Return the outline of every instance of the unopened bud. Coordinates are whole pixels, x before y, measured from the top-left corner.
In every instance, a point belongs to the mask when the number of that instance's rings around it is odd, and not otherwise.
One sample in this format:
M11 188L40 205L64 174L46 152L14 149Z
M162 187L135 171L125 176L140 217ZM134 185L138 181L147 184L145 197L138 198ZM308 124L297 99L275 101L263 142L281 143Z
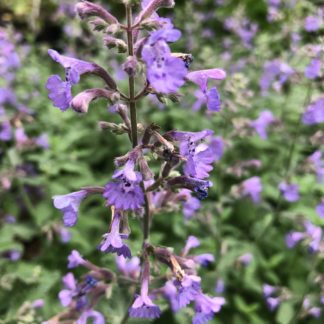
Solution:
M127 133L129 133L129 131L126 125L124 124L117 124L108 122L100 121L98 123L99 128L103 130L108 130L115 134L119 135Z
M80 93L73 98L71 102L71 107L77 112L82 113L86 113L88 110L90 102L100 97L102 97L106 98L111 101L114 97L114 92L109 91L105 89L97 88L93 89L86 90Z
M139 14L138 19L137 17L136 21L140 22L148 18L160 8L163 7L170 8L174 6L175 5L175 1L173 0L152 0Z
M149 167L149 166L146 159L143 156L138 159L140 160L138 160L141 172L141 173L143 176L144 180L150 180L154 178L154 174L153 173Z
M116 17L115 17L111 14L105 9L101 6L90 2L88 1L83 1L76 4L76 10L82 20L83 19L93 16L101 18L105 21L110 24L118 24L118 21Z
M130 76L135 76L137 70L138 62L135 56L128 56L125 63L124 63L122 67L125 72Z
M109 49L116 48L117 48L118 52L121 53L125 53L127 50L127 45L122 39L118 39L111 36L106 36L104 37L104 41L105 47L106 45Z
M106 31L106 33L114 35L115 34L120 31L120 25L118 24L112 24L108 26L105 31Z
M101 31L107 28L107 24L103 19L99 18L94 18L96 19L91 20L90 23L93 27L93 30L96 31Z

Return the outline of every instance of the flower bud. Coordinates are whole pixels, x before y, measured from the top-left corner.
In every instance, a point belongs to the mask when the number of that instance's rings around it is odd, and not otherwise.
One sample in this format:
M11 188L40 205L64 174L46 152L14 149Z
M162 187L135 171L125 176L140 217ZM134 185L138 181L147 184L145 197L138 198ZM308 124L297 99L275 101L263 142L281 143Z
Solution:
M142 175L144 180L150 180L154 178L154 175L149 166L146 159L142 156L143 157L140 157L138 161Z
M118 21L116 17L115 17L102 7L99 5L92 3L88 1L83 1L76 4L76 10L81 19L84 19L89 17L94 16L101 18L105 21L110 24L118 24Z
M125 72L130 76L135 76L138 64L138 62L135 56L128 56L128 57L122 67Z
M105 46L106 46L110 49L114 48L116 47L119 53L125 53L127 50L127 45L122 39L118 39L111 36L105 36L104 38L104 42Z
M106 129L117 135L126 134L124 133L129 133L129 131L126 125L124 124L118 124L102 121L100 121L99 120L98 125L101 130L106 130Z
M107 28L107 24L103 19L99 18L94 18L96 19L91 20L90 23L93 27L93 30L96 31L101 31Z
M72 99L71 103L71 107L77 112L82 113L86 113L88 110L90 102L100 97L104 97L110 100L111 101L114 96L115 92L107 91L109 90L98 88L94 88L96 89L89 89L82 92L77 95Z
M136 21L140 22L148 18L160 8L163 7L169 8L174 7L175 3L175 1L173 0L152 0L139 14L138 19L137 17Z

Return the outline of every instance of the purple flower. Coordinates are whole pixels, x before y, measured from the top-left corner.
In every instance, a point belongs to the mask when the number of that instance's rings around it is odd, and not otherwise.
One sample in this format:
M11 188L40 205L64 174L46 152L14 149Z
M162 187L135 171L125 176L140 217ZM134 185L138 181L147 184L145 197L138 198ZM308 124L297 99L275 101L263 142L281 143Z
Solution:
M201 203L200 204L200 200L195 197L192 196L190 190L186 189L183 189L179 191L179 196L184 197L184 200L182 204L183 209L182 209L185 219L190 219L200 207Z
M263 73L260 80L259 84L263 95L265 95L274 81L278 81L277 87L281 87L284 83L286 83L289 78L294 74L294 70L287 64L278 59L275 60L266 62L263 69Z
M302 120L305 125L311 125L318 124L324 122L324 97L320 97L314 102L309 105L303 115Z
M260 200L260 194L262 191L262 186L260 178L256 176L253 177L248 179L242 182L242 192L244 196L250 196L250 197L254 203L258 203Z
M270 296L275 292L277 291L277 288L274 286L268 284L264 284L263 287L263 294L265 297L269 297Z
M36 145L37 145L44 149L48 149L49 147L49 141L48 136L47 134L43 134L41 135L35 139L35 141Z
M173 139L180 142L180 154L188 159L184 166L184 173L189 176L194 177L201 179L207 178L209 176L209 172L213 169L212 163L219 160L223 153L223 143L222 139L218 137L211 139L209 144L201 143L201 140L208 138L214 133L210 130L206 130L199 132L183 132L173 131L168 133Z
M124 275L128 277L135 278L133 279L138 278L140 271L140 259L137 257L133 257L128 261L123 257L125 256L117 256L116 259L116 264L119 271Z
M305 235L304 233L300 232L291 232L287 234L285 238L286 244L289 249L293 248L297 243L303 239L304 239Z
M244 254L239 257L238 256L238 261L244 265L247 266L251 263L253 259L253 255L250 253L246 253Z
M115 171L113 177L114 181L107 183L105 187L103 196L107 199L107 204L112 205L121 210L134 210L138 209L143 206L144 202L144 194L140 184L142 177L140 173L134 170L134 161L130 160L125 164L123 169Z
M161 288L163 295L168 301L173 312L177 312L179 310L179 306L177 296L177 288L174 284L173 281L167 281L164 286L164 287Z
M192 236L189 236L186 242L186 244L181 254L184 256L185 256L189 253L190 249L197 247L200 245L200 241L196 237L191 235Z
M178 308L180 309L186 307L189 303L195 299L196 295L200 293L201 288L200 284L201 282L201 278L197 276L193 275L188 275L186 274L181 281L182 282L178 281L175 282L178 287Z
M77 295L77 283L74 277L73 273L68 273L62 279L64 286L66 289L61 290L59 293L59 298L62 305L62 306L66 307L70 305L72 301L73 297Z
M99 312L91 309L87 309L89 310L84 311L80 317L76 322L76 324L87 324L89 319L91 318L92 320L91 322L94 324L105 324L106 322L104 316Z
M305 77L311 80L317 79L316 78L321 76L321 63L320 59L313 59L310 64L306 67L305 72Z
M44 305L45 304L43 299L37 299L38 300L34 300L32 303L32 307L35 309L42 308Z
M68 269L78 267L79 265L83 265L86 261L85 261L77 250L72 250L72 251L68 257Z
M151 33L149 38L142 50L142 57L146 64L148 81L157 92L168 94L169 93L175 92L183 85L185 81L184 79L187 73L186 67L183 61L179 58L172 56L167 42L173 42L179 39L181 35L180 31L172 28L173 27L166 27L168 28L161 29Z
M267 139L267 127L275 121L275 119L271 111L266 110L261 112L259 117L255 120L250 123L250 126L254 128L258 135L263 139Z
M309 221L305 221L304 226L306 230L306 234L308 235L308 246L311 253L315 252L319 250L322 239L322 228L314 225Z
M195 300L195 309L196 313L192 321L193 324L202 324L207 322L211 320L214 316L214 315L220 311L222 307L225 303L225 299L222 297L210 297L204 294L201 293L196 295Z
M71 239L72 234L71 233L67 228L61 227L60 227L58 231L59 231L60 238L62 243L66 243L70 241Z
M103 236L104 238L100 245L100 249L102 252L109 253L116 253L120 256L121 255L125 257L126 258L131 258L131 252L127 245L123 243L123 239L127 238L127 235L120 233L120 224L122 216L120 212L116 211L113 216L112 223L111 221L110 231Z
M312 253L317 251L321 248L320 247L322 240L322 228L314 225L309 221L305 221L304 224L305 231L303 232L291 232L286 235L286 243L289 249L290 248L294 247L299 241L303 240L307 243L309 250Z
M205 102L207 105L208 110L215 111L219 111L221 103L219 94L216 87L212 87L212 88L208 90L208 79L221 80L226 77L226 72L220 69L209 69L207 70L202 70L191 72L187 74L186 79L191 81L191 82L195 83L199 86L201 91L205 97Z
M324 163L321 159L322 157L322 153L319 151L315 151L313 154L308 157L308 160L313 164L315 171L317 175L317 181L321 183L323 182L324 178Z
M46 87L49 93L47 98L51 99L55 107L57 107L61 110L63 111L67 110L70 106L70 103L72 99L72 93L71 91L72 85L71 81L62 81L62 79L57 75L53 75L48 78L47 84L46 82Z
M270 311L274 311L279 305L281 301L279 297L269 297L266 299L267 305Z
M27 143L28 142L28 138L23 128L21 127L20 127L15 130L15 139L18 145L23 145Z
M184 176L180 176L178 177L172 178L168 181L168 185L172 187L177 187L181 186L182 188L186 188L194 192L199 200L202 200L208 197L208 188L212 186L214 184L210 181L208 181L196 178Z
M129 310L129 316L137 318L145 318L152 319L160 317L161 312L159 307L153 303L148 294L149 282L150 271L149 267L149 263L146 259L144 262L142 277L141 290L140 295L138 295Z
M98 75L105 80L107 84L110 88L115 89L116 85L115 83L107 73L106 71L96 64L65 56L59 54L57 51L50 49L48 53L54 61L62 65L65 69L65 82L57 75L50 76L47 82L46 87L49 92L49 97L53 102L54 106L57 107L63 111L67 110L70 106L70 103L72 99L72 95L71 90L72 86L78 83L81 75L88 73L92 73Z
M320 17L312 16L307 16L304 23L304 27L307 32L314 32L318 30L321 26L321 21Z
M63 214L63 221L65 226L70 227L74 226L76 224L78 217L78 212L79 206L81 202L87 195L87 191L85 190L80 190L80 191L69 193L71 194L62 195L58 195L53 197L53 201L54 207L60 210Z
M5 121L0 124L0 140L3 141L10 141L12 137L12 132L10 122L6 121Z
M215 261L215 259L213 255L209 253L205 253L193 257L193 260L197 263L204 267L208 267L207 266Z
M318 215L322 218L324 218L324 201L320 202L316 207L316 211Z
M216 293L218 294L222 294L224 292L225 288L225 284L223 280L222 279L218 279L216 283L215 290Z
M285 182L281 182L278 187L285 200L289 202L294 202L299 200L299 188L297 184L289 184Z

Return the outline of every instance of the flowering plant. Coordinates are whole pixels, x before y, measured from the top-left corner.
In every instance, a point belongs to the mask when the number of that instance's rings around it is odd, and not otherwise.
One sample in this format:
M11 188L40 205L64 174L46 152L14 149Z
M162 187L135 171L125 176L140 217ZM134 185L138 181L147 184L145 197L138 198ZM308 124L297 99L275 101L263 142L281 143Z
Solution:
M127 153L114 159L116 169L111 179L104 187L88 186L72 193L52 197L54 206L62 212L65 226L71 227L77 224L79 207L83 200L94 194L101 194L111 215L111 223L98 248L102 253L116 253L120 270L128 280L139 280L141 284L140 291L135 295L124 321L128 316L152 319L159 317L162 312L156 301L161 296L168 301L172 309L177 311L193 302L195 306L194 323L205 323L220 311L225 302L224 297L211 297L203 293L198 268L213 262L213 256L209 254L193 256L188 254L190 249L200 244L196 237L190 236L182 253L178 255L169 247L160 247L150 241L150 227L161 210L168 208L174 209L181 203L185 217L189 218L200 206L200 201L208 196L208 188L214 185L208 179L214 162L221 158L223 151L223 139L214 136L214 131L207 129L196 133L169 129L163 132L159 126L152 121L146 125L138 122L137 117L141 99L151 94L161 101L169 99L180 103L179 89L189 82L196 84L201 92L202 101L210 112L218 112L221 107L220 97L213 80L223 80L227 74L219 68L190 71L191 55L172 53L169 43L177 41L182 33L174 27L170 19L159 17L157 12L161 7L172 8L175 1L165 0L142 1L140 11L134 16L134 2L124 0L126 23L122 23L102 6L86 1L79 2L76 6L77 13L103 34L103 43L110 49L116 48L120 53L126 53L122 68L128 76L128 94L121 91L116 81L106 69L94 63L62 55L52 49L48 51L49 56L65 69L65 80L58 75L50 76L46 84L49 99L62 111L72 109L78 113L86 114L95 99L104 98L110 103L112 111L120 116L122 124L100 121L99 125L121 135L128 135L132 147ZM69 257L69 268L82 266L90 271L78 284L71 272L62 279L66 289L61 291L59 295L62 305L68 307L68 311L57 315L47 322L56 323L62 319L76 319L78 323L85 323L88 317L93 317L96 323L104 323L104 316L94 309L99 299L114 284L122 280L120 275L86 260L75 250ZM131 236L128 220L132 215L142 224L143 238L142 248L138 253L141 262L128 247L127 241ZM85 74L92 74L101 78L104 84L102 88L91 88L73 95L73 88ZM152 271L158 264L166 266L162 280L157 280L157 288L151 289ZM152 158L158 167L155 173L150 165Z

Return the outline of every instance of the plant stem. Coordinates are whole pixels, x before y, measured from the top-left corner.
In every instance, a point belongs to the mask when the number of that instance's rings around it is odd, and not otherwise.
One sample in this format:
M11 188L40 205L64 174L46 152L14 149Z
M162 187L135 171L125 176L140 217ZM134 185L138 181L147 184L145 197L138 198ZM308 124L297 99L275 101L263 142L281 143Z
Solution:
M136 112L135 89L135 81L134 76L129 75L129 104L131 123L131 134L133 148L137 146L137 121ZM126 5L127 27L127 35L128 51L128 55L130 56L134 56L133 41L132 16L132 10L131 5Z
M138 145L137 132L136 101L141 98L140 97L144 95L146 87L135 97L135 80L134 76L129 76L129 104L131 124L131 132L132 146L135 147ZM145 210L143 224L143 245L148 242L149 235L150 215L150 203L148 194L145 191L144 183L142 181L141 186L144 193L145 205ZM134 26L132 26L132 8L130 4L126 5L127 27L127 35L128 53L129 57L134 55L133 40L133 34Z

